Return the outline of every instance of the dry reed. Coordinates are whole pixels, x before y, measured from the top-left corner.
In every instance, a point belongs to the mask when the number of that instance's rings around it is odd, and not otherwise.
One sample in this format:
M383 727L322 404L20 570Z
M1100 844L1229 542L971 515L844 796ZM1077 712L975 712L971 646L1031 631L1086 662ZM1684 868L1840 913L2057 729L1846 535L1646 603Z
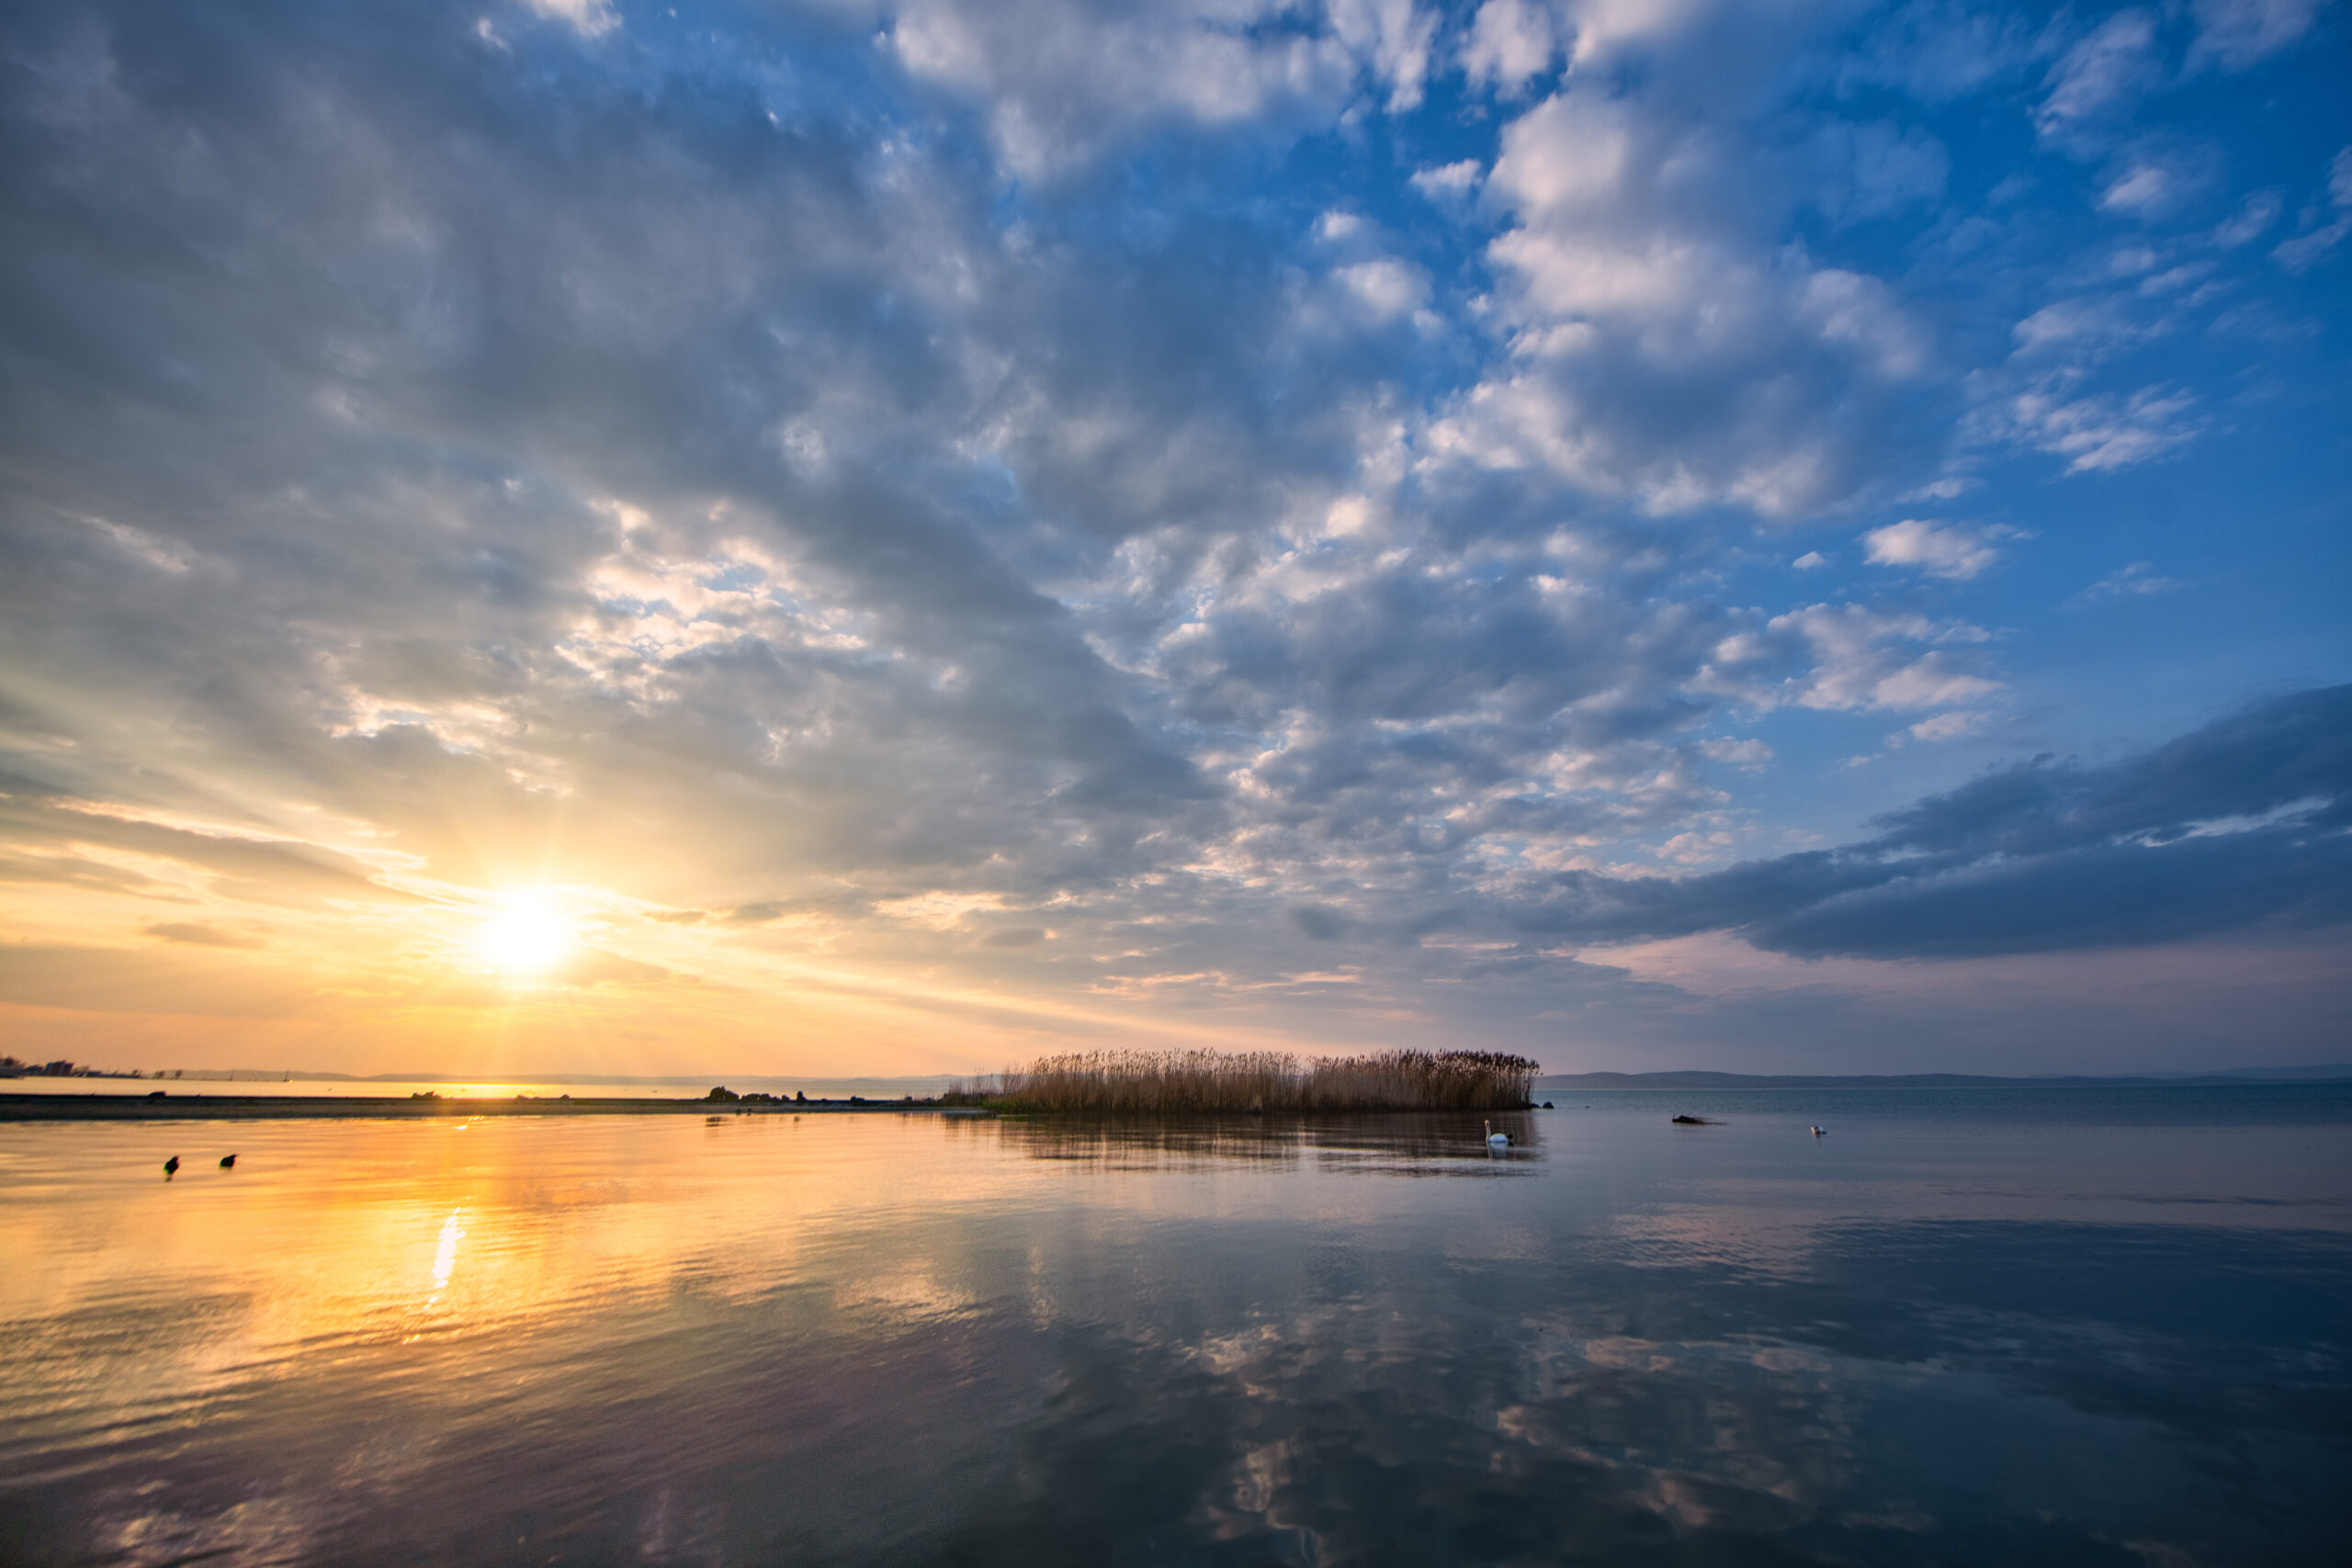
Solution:
M1539 1064L1517 1055L1487 1052L1399 1050L1355 1056L1307 1060L1277 1052L1225 1053L1196 1049L1159 1051L1109 1050L1047 1056L1003 1075L995 1091L958 1084L950 1094L955 1099L990 1100L1018 1110L1122 1114L1218 1111L1481 1111L1516 1109L1528 1105Z

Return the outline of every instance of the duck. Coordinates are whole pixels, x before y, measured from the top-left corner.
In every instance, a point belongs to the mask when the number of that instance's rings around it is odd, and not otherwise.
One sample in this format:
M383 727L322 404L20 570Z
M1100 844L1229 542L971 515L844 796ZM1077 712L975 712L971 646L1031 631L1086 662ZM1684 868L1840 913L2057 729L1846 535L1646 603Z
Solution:
M1812 1136L1818 1137L1826 1135L1826 1129L1818 1125L1812 1125L1809 1130Z
M164 1163L163 1168L167 1179L175 1174L180 1166L180 1158L175 1155L167 1159Z
M1487 1130L1486 1143L1490 1149L1503 1149L1510 1147L1510 1140L1507 1134L1494 1131L1490 1120L1484 1123Z
M223 1169L231 1169L234 1168L238 1156L232 1153L220 1158L218 1163L220 1168Z

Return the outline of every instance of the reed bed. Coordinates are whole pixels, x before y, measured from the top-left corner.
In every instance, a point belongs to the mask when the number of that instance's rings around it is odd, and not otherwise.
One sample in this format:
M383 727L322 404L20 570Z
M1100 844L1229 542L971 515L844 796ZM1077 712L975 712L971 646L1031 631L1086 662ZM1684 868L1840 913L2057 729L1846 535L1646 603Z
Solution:
M1308 1059L1276 1052L1226 1053L1199 1050L1108 1050L1046 1056L1004 1074L995 1088L956 1086L945 1099L990 1102L1023 1111L1109 1114L1159 1114L1200 1111L1329 1112L1395 1111L1483 1111L1518 1109L1528 1105L1539 1064L1521 1056L1488 1052L1399 1050L1349 1057Z

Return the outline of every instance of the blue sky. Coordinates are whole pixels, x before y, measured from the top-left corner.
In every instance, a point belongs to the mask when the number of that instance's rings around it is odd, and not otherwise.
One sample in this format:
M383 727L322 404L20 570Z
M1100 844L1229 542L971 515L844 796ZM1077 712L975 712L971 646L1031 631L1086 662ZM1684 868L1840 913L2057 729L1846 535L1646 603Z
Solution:
M2340 6L2275 0L2073 8L1604 1L650 6L538 0L518 5L19 5L0 24L0 1015L26 1051L150 1065L910 1072L981 1068L1077 1043L1498 1045L1575 1067L2018 1071L2273 1065L2341 1058L2347 1018L2346 276L2352 276L2352 30Z

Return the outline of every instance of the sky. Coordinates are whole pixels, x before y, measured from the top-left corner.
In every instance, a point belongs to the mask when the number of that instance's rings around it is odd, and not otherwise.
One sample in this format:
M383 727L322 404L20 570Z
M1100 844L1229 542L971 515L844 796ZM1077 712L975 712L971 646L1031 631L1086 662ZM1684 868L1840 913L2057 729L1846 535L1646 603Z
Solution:
M2109 1072L2288 1066L2352 1057L2352 16L2319 0L2035 7L1849 0L773 1L16 2L0 14L0 1051L127 1068L937 1074L1099 1047L1513 1049L1555 1070Z

